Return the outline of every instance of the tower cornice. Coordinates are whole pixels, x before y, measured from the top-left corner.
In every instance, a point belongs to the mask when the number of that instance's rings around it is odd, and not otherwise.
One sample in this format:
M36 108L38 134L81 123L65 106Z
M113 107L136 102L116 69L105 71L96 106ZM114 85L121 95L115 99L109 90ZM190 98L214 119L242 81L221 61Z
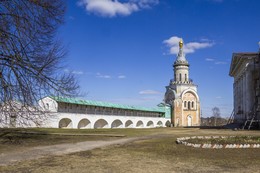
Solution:
M188 66L189 68L189 64L188 61L186 61L176 60L173 65L174 67L179 66Z

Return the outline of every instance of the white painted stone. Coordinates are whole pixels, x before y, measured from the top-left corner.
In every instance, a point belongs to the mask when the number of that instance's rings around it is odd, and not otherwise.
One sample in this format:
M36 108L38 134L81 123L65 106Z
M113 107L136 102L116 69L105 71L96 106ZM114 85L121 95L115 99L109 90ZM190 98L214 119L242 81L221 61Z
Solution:
M200 148L201 146L201 144L194 144L195 149L196 148Z

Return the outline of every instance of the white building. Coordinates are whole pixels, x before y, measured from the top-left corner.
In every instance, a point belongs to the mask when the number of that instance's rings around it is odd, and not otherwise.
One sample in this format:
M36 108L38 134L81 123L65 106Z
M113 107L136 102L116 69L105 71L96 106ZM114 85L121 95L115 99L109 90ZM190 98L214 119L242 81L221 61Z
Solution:
M1 103L0 106L1 107L0 114L0 127L8 127L12 128L17 127L37 127L41 125L45 121L48 116L45 116L44 112L40 110L43 110L41 109L37 109L37 107L30 107L22 105L20 102L15 101L11 101L7 103Z
M230 69L229 75L234 77L233 89L234 101L234 111L233 109L234 122L243 124L244 128L249 125L248 129L250 127L249 123L260 122L260 94L259 90L260 88L259 75L260 77L259 53L233 53Z

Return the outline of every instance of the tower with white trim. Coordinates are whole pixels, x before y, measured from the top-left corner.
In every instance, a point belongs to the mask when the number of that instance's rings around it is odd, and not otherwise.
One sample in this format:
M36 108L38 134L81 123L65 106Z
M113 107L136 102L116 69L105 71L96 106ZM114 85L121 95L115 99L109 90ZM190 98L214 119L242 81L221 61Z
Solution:
M189 64L187 60L183 51L184 47L183 39L180 39L179 44L179 51L176 60L173 65L174 73L174 79L170 80L170 84L166 87L166 91L164 101L167 104L171 106L171 122L175 127L180 126L200 126L200 104L199 97L197 93L197 87L189 77Z

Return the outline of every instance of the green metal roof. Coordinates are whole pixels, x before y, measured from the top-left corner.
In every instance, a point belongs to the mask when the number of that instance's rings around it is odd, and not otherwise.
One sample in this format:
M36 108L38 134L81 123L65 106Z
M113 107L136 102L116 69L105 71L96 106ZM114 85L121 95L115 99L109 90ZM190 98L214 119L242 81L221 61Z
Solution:
M122 109L135 110L151 112L156 112L165 113L165 110L162 108L161 107L153 108L140 107L136 106L124 105L113 103L103 102L99 101L85 100L74 98L55 97L54 97L49 97L51 98L58 102L70 103L75 104L83 105L98 106L103 107L118 108Z

